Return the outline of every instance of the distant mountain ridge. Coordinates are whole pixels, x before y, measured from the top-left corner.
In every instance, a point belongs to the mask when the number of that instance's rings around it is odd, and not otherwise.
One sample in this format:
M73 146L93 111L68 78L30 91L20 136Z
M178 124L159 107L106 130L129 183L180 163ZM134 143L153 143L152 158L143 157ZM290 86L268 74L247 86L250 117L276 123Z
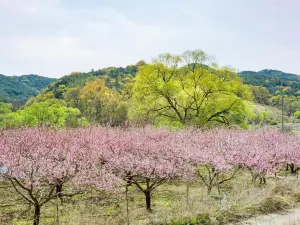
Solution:
M3 100L7 102L14 103L23 103L27 101L30 97L37 95L37 93L54 81L57 79L52 78L44 77L37 75L32 74L19 76L7 76L0 74L0 100Z
M262 70L257 72L253 71L243 71L239 73L239 75L244 81L244 83L256 86L263 86L267 88L270 92L270 93L274 95L276 91L278 91L282 85L284 87L289 87L289 89L286 93L286 94L291 95L297 95L297 91L300 91L300 76L299 76L295 74L287 73L277 70L267 69Z

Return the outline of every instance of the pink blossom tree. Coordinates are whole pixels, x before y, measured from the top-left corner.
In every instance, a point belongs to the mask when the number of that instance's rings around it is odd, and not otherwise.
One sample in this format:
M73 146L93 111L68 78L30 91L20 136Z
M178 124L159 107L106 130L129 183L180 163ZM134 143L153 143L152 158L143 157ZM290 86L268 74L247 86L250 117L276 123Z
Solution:
M286 158L285 154L289 144L287 141L287 135L282 133L278 131L268 130L260 130L258 131L250 131L245 133L247 136L247 142L243 143L243 147L239 155L240 160L239 164L251 172L252 178L254 184L259 177L260 183L266 183L265 175L268 174L275 173L283 167L286 162Z
M298 173L298 172L300 168L300 140L299 136L295 136L289 135L291 136L287 136L285 141L286 145L285 151L286 161L287 165L286 170L291 169L291 173L294 174Z
M171 179L181 178L189 173L189 167L178 153L175 148L172 148L173 137L170 132L161 130L157 131L145 128L147 129L133 129L125 131L121 131L115 130L115 135L110 135L112 141L107 146L109 155L105 156L107 160L106 165L116 172L126 180L127 184L136 186L138 190L142 192L145 196L146 208L151 213L151 194L155 189Z
M265 175L279 170L287 163L300 166L300 159L299 138L271 130L261 131L247 131L223 129L207 131L191 130L184 130L172 132L165 130L156 130L148 128L125 129L107 128L91 128L55 131L37 128L24 128L13 130L4 131L0 133L0 172L1 178L9 181L16 192L35 208L34 219L34 225L39 224L42 206L53 199L63 196L72 196L79 193L88 188L115 191L121 184L121 180L125 181L125 187L134 186L145 195L146 209L151 213L151 195L156 188L173 179L192 181L197 177L206 186L209 194L215 186L216 187L234 178L238 171L243 168L247 169L251 172L254 182L259 178L261 182L265 182ZM71 183L74 188L74 193L64 193L63 186L67 183Z
M240 143L235 140L242 137L239 132L232 130L222 130L201 131L197 130L184 131L187 138L184 144L185 154L188 159L187 161L194 167L195 173L203 184L207 187L208 194L210 194L214 186L218 187L220 185L234 178L240 167L236 162L236 153L238 150Z
M83 133L77 132L58 131L35 128L23 129L6 131L1 135L0 156L0 165L5 166L6 170L2 170L1 177L10 182L15 191L29 203L34 206L34 225L38 225L40 221L41 209L44 205L53 199L63 196L71 197L82 192L76 192L68 194L64 193L62 189L64 184L68 182L72 182L78 174L86 173L86 164L85 153L87 152L88 142L83 137Z

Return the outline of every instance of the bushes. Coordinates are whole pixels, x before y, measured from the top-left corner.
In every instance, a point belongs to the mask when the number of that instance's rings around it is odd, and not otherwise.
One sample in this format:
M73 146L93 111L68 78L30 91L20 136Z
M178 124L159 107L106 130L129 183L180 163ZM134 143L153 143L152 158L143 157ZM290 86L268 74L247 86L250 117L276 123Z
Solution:
M300 111L296 111L294 114L294 116L298 117L296 118L299 119L300 119Z

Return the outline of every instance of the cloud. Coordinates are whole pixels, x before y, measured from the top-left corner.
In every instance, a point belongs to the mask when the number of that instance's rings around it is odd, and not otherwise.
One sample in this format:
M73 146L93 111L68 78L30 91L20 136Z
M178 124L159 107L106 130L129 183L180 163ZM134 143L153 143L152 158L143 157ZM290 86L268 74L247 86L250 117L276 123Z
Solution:
M74 70L81 71L113 65L125 65L134 63L151 52L156 53L160 47L159 43L167 41L170 37L170 33L161 27L150 25L145 25L129 20L126 16L108 8L96 8L92 10L82 9L78 9L72 10L60 8L56 8L52 15L49 11L46 17L42 17L42 20L50 30L48 30L40 24L32 24L36 27L41 27L40 31L33 29L32 32L19 32L16 34L4 35L0 36L0 48L5 55L0 56L1 61L12 60L19 67L23 67L22 71L29 73L36 71L42 75L53 76L61 76ZM46 24L51 20L55 25L60 22L66 25L53 27ZM25 68L23 62L27 62ZM31 71L28 65L31 65ZM0 72L5 73L5 70Z
M24 0L11 0L6 5L6 9L13 12L13 18L9 25L2 23L4 33L0 35L0 48L5 55L0 56L0 60L8 62L0 72L12 75L21 71L27 73L35 72L48 76L60 76L74 71L85 71L93 68L97 69L108 66L123 66L134 63L142 59L149 61L153 57L165 52L180 53L188 49L193 49L205 46L207 42L213 40L218 36L205 35L205 33L213 33L213 27L206 24L204 20L192 18L193 22L186 26L182 26L182 22L191 19L178 8L171 8L179 13L177 17L180 21L174 19L175 15L163 10L145 12L153 15L153 19L160 18L161 23L145 21L134 17L135 11L122 11L118 7L97 5L93 7L66 7L63 1L29 0L26 5ZM13 63L19 70L9 68ZM229 36L223 31L223 38Z
M278 64L277 53L286 58L290 51L284 50L277 51L271 41L275 41L278 45L291 49L300 50L296 45L299 38L300 32L293 28L299 21L297 14L289 14L291 7L279 7L277 0L273 5L270 0L263 2L255 0L246 3L237 0L227 1L216 0L216 2L190 0L188 5L184 2L167 0L162 2L157 0L145 3L130 0L126 1L90 0L0 0L0 60L1 64L0 73L9 75L27 73L36 73L47 76L61 76L74 71L87 71L92 68L96 69L108 66L123 66L134 63L141 59L148 60L163 52L180 53L186 50L191 50L201 48L210 54L215 54L219 64L230 64L241 69L250 67L263 69L265 65L281 66L283 68L297 69L297 63L292 65L291 60L284 59ZM280 8L280 16L274 11L269 9L272 5ZM268 57L274 55L274 64Z

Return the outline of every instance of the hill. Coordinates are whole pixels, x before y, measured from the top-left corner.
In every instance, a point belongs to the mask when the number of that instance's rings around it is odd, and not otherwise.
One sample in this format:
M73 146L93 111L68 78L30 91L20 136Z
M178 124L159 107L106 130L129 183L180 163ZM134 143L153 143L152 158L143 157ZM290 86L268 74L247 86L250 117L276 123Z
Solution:
M281 119L281 113L279 109L281 106L281 100L280 93L276 92L280 90L281 86L288 87L285 93L286 96L284 100L284 111L287 121L294 118L290 118L295 112L300 110L300 101L298 97L300 88L300 76L275 70L269 70L265 69L257 72L251 71L244 71L239 73L239 75L246 84L250 85L254 98L254 103L262 107L255 107L262 110L255 110L255 112L258 116L254 123L261 123L261 119L265 120L265 123L278 123ZM110 67L91 71L86 73L76 72L61 78L52 83L44 92L52 92L55 98L64 100L71 106L80 109L83 113L85 110L81 108L78 99L81 91L88 81L96 80L98 78L104 78L107 87L121 93L126 84L131 81L135 77L138 70L138 65L130 65L124 68L120 67ZM70 102L76 102L76 104L70 104Z
M136 65L130 65L124 68L120 67L110 67L97 70L93 70L89 72L74 72L59 79L49 78L36 75L10 76L5 76L0 74L0 98L7 102L23 103L32 96L35 96L40 91L49 85L49 89L54 93L57 98L60 98L59 86L63 85L69 88L82 87L89 81L100 77L105 79L108 87L119 91L123 89L124 85L136 75L138 69ZM265 69L257 72L253 71L243 71L238 74L244 81L247 84L255 86L262 86L267 88L272 95L275 95L275 92L279 90L280 86L289 87L289 89L286 94L291 96L296 95L297 91L300 90L300 77L294 74L282 72L283 71Z
M59 79L47 78L36 75L12 76L13 77L0 75L0 101L2 97L7 102L19 103L24 104L31 96L35 96L42 89L46 88L46 92L50 91L54 94L55 98L61 99L63 98L62 94L61 87L72 88L81 88L89 81L99 78L105 78L106 86L120 92L128 81L129 83L135 76L138 70L139 63L145 63L141 61L135 65L129 65L125 67L110 67L97 70L92 70L89 72L74 72ZM287 92L285 94L292 96L299 95L300 85L300 76L297 75L276 70L270 70L266 69L257 72L253 71L243 71L238 74L243 79L245 83L254 86L262 86L268 89L271 95L267 96L268 100L272 96L276 95L281 86L289 87ZM257 103L268 104L264 102L259 102Z
M54 81L55 81L55 79L31 74L29 75L15 76L7 76L0 74L0 98L6 102L15 103L23 103L27 101L30 97L37 95L37 93Z
M121 90L128 79L134 78L138 69L136 65L130 65L124 68L120 67L110 67L102 69L95 71L93 70L87 73L76 72L61 78L51 85L51 90L55 92L59 85L64 85L67 87L78 87L83 86L88 81L94 79L98 77L102 77L106 79L107 86L111 88L116 88L117 90ZM285 93L288 95L295 96L297 91L300 90L300 76L293 74L275 70L265 69L257 72L253 71L243 71L238 74L243 80L247 84L255 86L261 86L265 87L269 90L270 94L275 95L275 92L279 90L281 86L289 87L289 90Z
M105 78L106 86L117 91L121 91L126 83L132 80L135 76L139 68L135 65L129 65L124 68L122 67L110 67L97 70L93 70L87 73L81 72L74 72L59 79L54 82L49 86L48 90L52 91L56 98L62 98L61 92L60 92L59 88L62 85L68 88L81 88L89 81L99 78Z
M297 75L276 70L270 70L266 69L257 72L251 71L244 71L239 73L239 76L243 79L246 84L248 84L256 86L263 86L267 88L272 95L274 95L276 91L280 90L280 86L287 87L289 87L289 90L285 93L288 95L296 95L297 91L299 91L300 89L300 76Z

